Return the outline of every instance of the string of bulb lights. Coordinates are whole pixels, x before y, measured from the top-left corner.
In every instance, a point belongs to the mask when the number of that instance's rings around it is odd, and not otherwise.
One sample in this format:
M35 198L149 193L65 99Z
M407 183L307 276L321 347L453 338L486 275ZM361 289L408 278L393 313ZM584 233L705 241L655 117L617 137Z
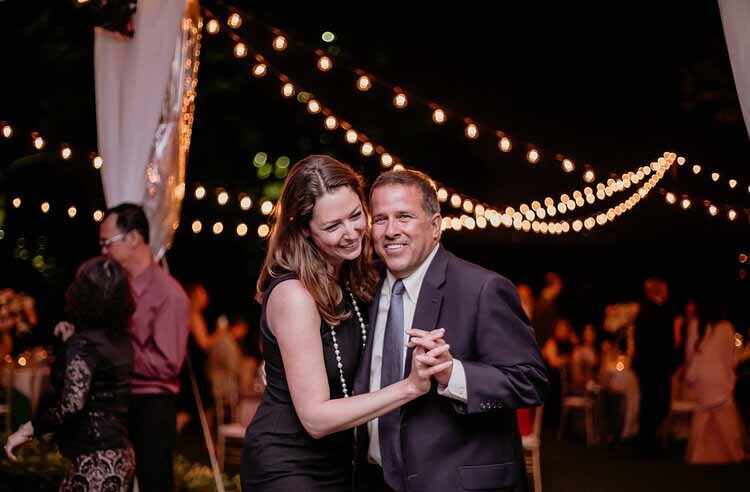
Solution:
M670 153L657 161L654 171L649 179L629 197L607 210L587 217L553 222L542 220L538 220L536 215L523 214L518 210L509 215L508 211L500 213L492 209L483 210L482 214L473 218L467 215L455 216L448 215L444 217L441 226L443 231L454 231L484 229L489 225L495 228L502 226L524 232L538 233L545 235L561 235L573 232L589 231L597 227L602 227L607 225L631 210L643 200L663 177L675 160L676 156Z
M290 46L295 46L314 55L316 61L315 66L320 72L330 72L336 66L342 65L356 76L355 87L358 92L368 92L375 86L380 86L393 93L392 104L397 109L405 109L412 101L430 109L432 121L438 125L443 125L449 118L462 121L464 125L464 136L471 141L480 137L480 126L473 118L449 111L442 105L421 97L413 93L408 94L398 85L389 82L349 63L334 61L334 57L308 45L300 40L289 36L283 29L267 24L242 9L219 0L219 4L224 6L229 13L225 23L230 33L252 22L252 25L258 25L269 31L273 37L271 44L274 52L281 53L288 50ZM547 151L532 143L521 143L520 147L525 149L524 158L531 164L539 164L546 155L552 156L559 162L562 169L567 173L573 172L578 167L572 158L561 153ZM504 153L510 152L514 147L519 147L519 139L511 136L505 131L494 130L487 133L496 137L498 149ZM218 34L222 29L222 24L210 11L206 11L210 19L206 25L207 32L212 35ZM582 166L582 179L587 183L593 183L598 173L589 163ZM262 58L267 64L267 57Z
M28 131L20 130L18 126L14 125L7 121L0 121L0 134L4 140L11 140L21 138L28 139L29 143L38 153L54 146L37 131ZM78 151L72 146L66 143L62 143L55 145L60 158L64 160L71 160ZM100 170L104 163L103 159L95 152L80 151L82 155L87 155L92 165L95 169Z

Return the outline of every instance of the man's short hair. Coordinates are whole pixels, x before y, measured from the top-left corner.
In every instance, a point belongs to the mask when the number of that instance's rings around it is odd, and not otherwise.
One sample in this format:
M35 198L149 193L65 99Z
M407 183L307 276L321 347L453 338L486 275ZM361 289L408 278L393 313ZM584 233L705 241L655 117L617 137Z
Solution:
M422 208L430 217L436 213L440 213L440 206L437 197L437 192L433 183L427 174L416 170L407 169L398 171L392 170L383 173L378 176L372 185L370 192L370 201L375 189L381 186L390 185L398 185L415 187L421 192L422 198Z
M150 229L148 220L142 207L136 204L130 203L123 203L107 210L103 220L115 213L117 217L116 225L122 233L127 233L131 231L137 231L142 237L145 243L149 245L150 237Z

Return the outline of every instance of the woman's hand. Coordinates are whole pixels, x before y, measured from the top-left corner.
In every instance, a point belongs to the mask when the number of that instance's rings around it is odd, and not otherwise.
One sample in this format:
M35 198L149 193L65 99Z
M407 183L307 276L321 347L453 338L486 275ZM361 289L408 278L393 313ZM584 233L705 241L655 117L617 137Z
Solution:
M13 453L14 449L19 446L30 440L33 435L33 427L29 421L24 424L18 430L9 436L6 442L4 449L6 454L11 461L17 461L16 457Z
M444 334L444 329L439 329L426 334L422 337L412 337L409 346L415 347L412 358L412 368L407 380L414 389L420 396L430 391L433 376L451 367L452 360L445 361L440 357L449 350L450 346L444 343L441 338ZM425 346L431 346L436 347L428 351L425 351Z

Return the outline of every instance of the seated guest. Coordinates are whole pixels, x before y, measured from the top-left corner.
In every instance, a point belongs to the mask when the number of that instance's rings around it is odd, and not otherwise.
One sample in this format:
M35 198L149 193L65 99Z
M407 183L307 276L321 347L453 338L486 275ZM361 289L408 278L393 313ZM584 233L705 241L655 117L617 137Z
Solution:
M571 362L572 382L573 392L580 394L584 393L588 385L596 382L598 378L599 360L596 329L593 324L589 323L584 326L582 333L582 343L574 348L572 354Z

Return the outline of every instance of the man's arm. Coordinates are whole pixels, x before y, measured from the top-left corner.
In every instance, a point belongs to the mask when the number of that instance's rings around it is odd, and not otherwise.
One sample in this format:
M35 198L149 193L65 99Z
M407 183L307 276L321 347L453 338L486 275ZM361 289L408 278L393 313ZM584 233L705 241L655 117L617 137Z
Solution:
M477 354L477 360L461 360L466 377L468 400L463 408L467 414L480 413L501 409L530 407L542 404L549 393L549 385L546 367L541 357L532 328L527 323L515 287L506 278L494 276L483 285L478 299L476 337L474 344Z

